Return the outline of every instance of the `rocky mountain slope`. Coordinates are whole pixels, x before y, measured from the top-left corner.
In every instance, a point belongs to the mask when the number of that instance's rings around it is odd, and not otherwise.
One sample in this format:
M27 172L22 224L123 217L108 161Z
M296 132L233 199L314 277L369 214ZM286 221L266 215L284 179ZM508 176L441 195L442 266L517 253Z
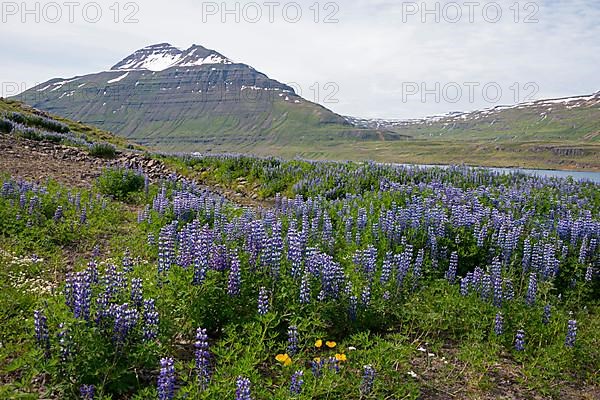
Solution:
M68 79L52 79L19 95L19 99L38 108L107 129L140 143L168 150L204 150L226 144L231 151L268 143L284 146L292 141L312 144L316 141L339 140L381 140L398 138L398 134L367 128L356 128L342 117L323 107L299 97L292 88L268 77L247 65L235 62L215 51L196 45L184 50L163 43L138 50L118 63L109 70Z

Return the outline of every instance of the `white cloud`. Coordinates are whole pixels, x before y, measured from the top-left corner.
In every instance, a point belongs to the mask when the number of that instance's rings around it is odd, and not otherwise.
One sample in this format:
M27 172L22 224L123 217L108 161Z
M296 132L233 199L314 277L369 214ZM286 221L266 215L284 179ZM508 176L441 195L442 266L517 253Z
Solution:
M471 102L465 91L460 102L435 101L430 94L423 103L418 95L403 99L402 87L413 81L431 88L455 82L467 91L464 82L497 83L504 94L499 103L511 103L526 97L525 83L534 82L539 88L536 98L592 93L600 89L600 24L600 6L597 1L565 0L538 0L537 24L514 23L513 0L499 0L504 15L499 23L489 23L483 19L480 8L473 24L468 22L467 9L463 7L463 20L455 24L444 21L421 23L419 15L409 17L403 22L403 2L394 1L343 0L335 16L340 22L335 24L314 23L313 0L300 0L304 17L296 24L285 22L279 7L274 23L269 23L264 6L260 23L234 22L231 15L227 23L222 23L219 15L210 17L205 24L202 20L202 3L189 0L155 1L139 2L136 24L114 23L111 0L97 2L102 5L103 19L95 24L85 22L77 13L74 22L36 23L30 18L26 24L13 16L0 25L2 62L0 69L1 82L24 82L29 86L56 77L67 78L108 68L135 50L153 43L166 42L183 47L196 43L212 48L237 61L246 63L280 81L298 83L305 98L315 99L315 83L319 83L321 103L329 92L323 86L328 82L335 82L340 90L335 97L339 102L324 105L339 113L367 117L406 118L493 106L478 90ZM336 9L324 9L326 1L321 1L320 20ZM519 17L523 19L532 9L524 9L524 0ZM515 99L514 83L519 83L519 96ZM120 10L119 19L123 19L129 10ZM435 2L427 0L427 8L432 9ZM452 1L442 1L440 8Z

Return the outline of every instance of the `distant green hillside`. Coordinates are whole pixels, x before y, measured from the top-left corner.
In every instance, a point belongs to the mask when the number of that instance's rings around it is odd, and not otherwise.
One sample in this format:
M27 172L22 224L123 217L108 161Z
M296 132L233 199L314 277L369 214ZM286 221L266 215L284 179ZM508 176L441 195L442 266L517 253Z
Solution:
M507 107L498 107L491 109L438 118L421 120L410 123L397 123L393 126L386 126L386 128L416 138L443 140L465 140L469 141L474 139L505 140L518 142L533 141L563 141L567 142L578 141L592 143L600 143L600 92L599 94L564 99L544 100Z

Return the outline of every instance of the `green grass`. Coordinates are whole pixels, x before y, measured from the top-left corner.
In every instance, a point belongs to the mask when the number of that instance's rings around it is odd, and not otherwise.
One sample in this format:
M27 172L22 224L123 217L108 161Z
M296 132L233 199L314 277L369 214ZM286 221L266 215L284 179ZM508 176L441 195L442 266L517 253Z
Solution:
M265 270L253 271L247 254L242 252L242 291L238 298L227 295L228 274L210 269L202 286L190 286L195 270L176 266L157 280L158 246L148 244L148 234L157 236L161 228L175 218L171 209L163 214L150 211L151 220L136 224L138 208L107 198L96 198L96 191L81 193L82 205L89 210L85 224L73 200L75 192L51 182L46 193L39 194L41 207L31 216L14 200L0 198L0 282L0 353L0 398L77 398L80 384L95 384L100 398L155 399L159 359L167 355L175 357L178 380L177 398L234 398L236 376L249 377L255 399L288 399L291 374L304 369L304 393L298 399L418 399L436 395L473 398L506 390L506 378L519 399L535 394L547 398L561 398L564 385L578 387L578 394L593 393L599 384L600 336L600 306L588 288L581 284L566 290L563 282L540 286L540 302L531 308L521 301L507 302L500 308L505 317L505 334L497 337L493 331L497 308L475 295L462 296L457 285L450 285L427 259L422 285L393 292L390 301L384 301L379 285L374 293L372 306L351 320L337 302L315 302L306 307L297 302L298 283L286 274L276 284ZM158 340L143 342L139 325L125 344L116 346L109 327L76 319L65 303L64 282L67 271L84 271L92 257L92 248L100 244L99 270L101 277L112 263L121 266L126 248L136 260L122 288L117 290L115 302L129 302L130 278L142 278L144 298L156 298L160 321ZM408 200L400 193L382 193L368 191L380 180L378 169L356 174L363 166L347 164L341 181L335 179L294 189L299 182L318 171L340 168L333 163L323 166L297 161L290 162L236 157L185 161L171 158L167 161L192 177L203 177L207 183L232 187L242 180L257 186L266 199L277 193L312 195L327 193L339 181L347 191L361 193L360 204L387 205ZM202 392L194 372L194 333L199 325L208 329L214 370L210 386ZM358 245L343 242L343 230L336 228L335 255L359 290L363 278L350 260ZM48 317L52 347L48 359L36 344L32 316L35 309L42 309ZM299 328L299 351L290 367L282 366L274 357L287 351L286 331L291 324ZM472 235L469 231L454 232L464 240L460 246L461 272L478 263L483 255L469 245ZM323 359L344 353L348 360L339 363L339 374L325 367L322 377L312 376L310 363L317 357ZM58 337L59 323L67 324L76 347L65 363L60 357ZM541 216L544 205L557 201L556 188L538 188L528 201ZM263 317L256 314L256 294L261 285L272 290L271 311ZM368 363L378 372L372 394L361 393L361 372ZM566 321L571 317L580 321L576 348L565 348ZM518 328L527 331L525 352L514 351L514 333ZM600 206L597 188L580 189L594 211ZM549 325L542 324L542 305L549 300L556 304ZM194 216L201 225L215 226L214 214L202 211ZM239 217L243 211L230 204L219 211L228 218ZM140 193L139 202L150 202L160 189L154 184L147 195ZM314 346L318 339L337 342L334 348ZM95 298L103 289L102 280L91 287ZM63 207L63 217L57 222L53 220L57 206ZM515 281L517 294L526 290L526 282ZM518 259L508 272L519 277ZM561 268L580 268L569 258ZM369 229L362 234L367 243L374 243ZM509 184L511 177L498 177L498 184ZM232 250L241 245L235 238L228 243ZM415 232L407 232L413 242L421 240ZM331 215L342 215L334 202ZM44 259L40 262L30 259L33 253ZM176 186L165 184L169 196ZM556 299L558 289L565 292L560 300ZM285 261L283 271L291 268Z
M46 113L42 113L42 115L67 125L72 132L78 137L86 140L89 142L104 142L112 144L120 148L134 148L138 150L144 150L144 148L138 145L135 145L123 138L106 131L80 122L76 122L63 117L58 116ZM15 112L22 113L26 115L37 115L41 112L19 101L4 99L0 99L0 113L6 113Z

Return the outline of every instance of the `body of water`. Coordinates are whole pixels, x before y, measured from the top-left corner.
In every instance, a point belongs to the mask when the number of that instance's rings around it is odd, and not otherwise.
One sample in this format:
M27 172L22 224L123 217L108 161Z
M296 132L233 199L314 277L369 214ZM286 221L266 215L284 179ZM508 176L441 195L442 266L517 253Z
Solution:
M501 173L515 173L519 172L524 174L537 176L548 177L567 178L571 177L575 180L581 181L585 180L594 182L600 184L600 172L571 171L557 170L544 170L526 169L504 168L489 168L490 170L495 171Z
M522 173L528 175L544 177L567 178L571 177L577 181L589 181L600 184L600 172L573 171L561 170L547 170L512 168L475 167L470 167L477 169L484 169L496 172L501 174ZM397 165L423 167L430 168L436 167L441 168L447 168L450 166L440 165L404 164L395 164Z

